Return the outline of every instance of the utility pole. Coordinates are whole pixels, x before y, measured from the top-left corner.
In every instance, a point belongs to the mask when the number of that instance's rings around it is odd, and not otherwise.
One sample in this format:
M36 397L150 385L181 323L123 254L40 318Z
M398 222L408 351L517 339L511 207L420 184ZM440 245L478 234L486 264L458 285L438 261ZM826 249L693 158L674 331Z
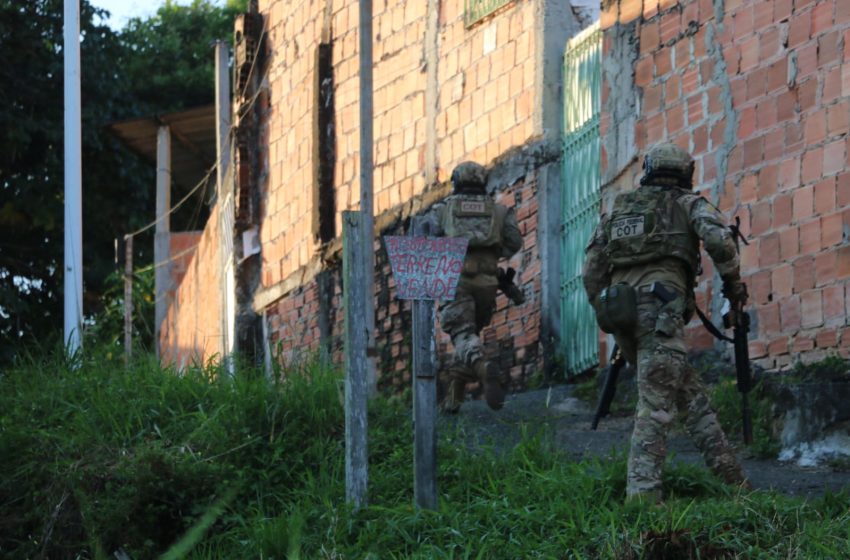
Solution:
M230 154L231 96L229 66L229 51L227 42L221 41L215 43L216 109L217 165L217 202L219 214L221 259L220 266L221 316L221 328L222 340L221 353L226 373L234 374L233 354L235 335L235 300L234 239L235 213L232 184L227 178Z
M83 291L82 274L82 209L81 126L80 51L80 17L79 0L64 0L64 40L63 45L64 67L64 289L64 340L67 354L72 356L82 349L82 295Z
M360 96L360 209L362 213L361 229L364 248L362 257L364 270L362 292L365 304L364 312L368 335L367 349L369 374L369 391L374 395L377 391L377 380L374 362L375 350L374 267L374 219L373 196L373 61L372 0L359 0L360 54L359 53Z

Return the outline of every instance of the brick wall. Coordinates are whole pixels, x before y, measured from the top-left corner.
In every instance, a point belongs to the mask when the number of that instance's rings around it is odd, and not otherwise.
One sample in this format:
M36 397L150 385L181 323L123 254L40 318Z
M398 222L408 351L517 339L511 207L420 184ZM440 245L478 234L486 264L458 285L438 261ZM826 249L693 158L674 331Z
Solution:
M742 272L750 289L754 324L750 353L764 367L784 367L796 360L817 360L831 352L850 353L850 328L846 319L850 308L850 135L850 3L843 0L778 0L769 2L750 0L621 0L608 3L602 13L606 56L630 50L631 84L615 83L609 75L603 90L607 110L602 119L603 135L631 136L637 153L660 141L673 141L692 153L696 161L695 186L730 218L738 215L751 245L742 248ZM612 98L637 95L638 118L632 131L618 130ZM610 181L606 198L621 189L635 186L640 166L634 163L604 171ZM712 267L704 256L705 271L698 298L700 305L717 313L721 299L711 285ZM692 328L691 335L697 344L712 344L706 332ZM620 142L606 142L609 153ZM603 161L615 160L606 153Z
M520 146L536 134L533 123L534 101L540 93L535 90L535 1L517 0L492 16L468 29L463 25L463 2L440 2L437 61L439 92L433 100L426 99L427 72L424 61L431 47L425 44L427 2L386 1L373 4L374 60L374 208L377 215L395 209L428 188L424 177L430 171L438 183L447 180L454 165L467 158L487 164L513 146ZM313 173L312 164L312 116L314 53L326 26L325 3L261 0L258 7L265 18L267 53L266 95L261 99L266 111L262 117L265 185L260 238L263 247L262 286L265 290L297 277L299 284L306 270L317 270L323 253L311 233ZM341 211L359 207L359 152L358 3L350 1L332 0L329 21L332 32L335 93L336 163L336 232L341 232ZM425 170L428 128L433 127L436 169ZM435 122L426 119L426 103L433 103Z
M202 235L194 232L171 234L171 255L185 254L172 263L172 276L175 281L176 290L166 296L170 298L168 310L162 325L160 337L161 361L166 364L172 364L182 368L195 362L203 363L222 352L221 324L220 260L220 246L218 206L214 206ZM189 253L183 253L194 244L198 248Z
M504 372L509 373L514 387L522 389L530 375L540 371L542 359L539 341L540 317L540 262L537 249L537 176L533 173L497 193L496 201L514 209L524 238L523 248L507 263L519 271L517 281L526 295L526 302L521 306L511 305L503 295L499 295L493 321L482 333L488 358L497 361ZM343 361L343 316L340 266L336 264L318 277L295 289L267 309L267 317L273 350L278 361L285 363L319 350L323 336L327 336L325 350L338 364ZM378 355L379 385L389 390L404 386L410 379L411 302L396 299L395 286L385 251L380 241L376 241L376 330ZM438 322L438 352L442 358L450 355L451 345L449 337L440 331ZM397 222L384 230L383 235L405 235L403 223ZM329 305L322 310L320 294L324 288Z

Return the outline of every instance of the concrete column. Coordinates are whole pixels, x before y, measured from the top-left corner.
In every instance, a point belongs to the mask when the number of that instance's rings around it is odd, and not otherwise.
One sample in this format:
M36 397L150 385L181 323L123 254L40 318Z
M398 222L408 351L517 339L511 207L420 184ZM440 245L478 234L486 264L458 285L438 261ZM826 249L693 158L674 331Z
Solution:
M554 0L535 0L536 34L536 112L534 118L535 133L550 142L561 142L563 123L563 57L567 40L579 31L574 19L569 2ZM547 374L552 371L560 330L560 243L562 212L561 201L562 177L560 160L541 166L538 178L539 208L538 237L541 265L541 341L543 346L544 368Z
M170 236L171 186L171 135L170 128L165 125L158 128L157 137L156 198L156 219L154 248L155 278L155 332L157 357L160 357L160 335L162 324L166 316L169 302L168 293L171 289Z

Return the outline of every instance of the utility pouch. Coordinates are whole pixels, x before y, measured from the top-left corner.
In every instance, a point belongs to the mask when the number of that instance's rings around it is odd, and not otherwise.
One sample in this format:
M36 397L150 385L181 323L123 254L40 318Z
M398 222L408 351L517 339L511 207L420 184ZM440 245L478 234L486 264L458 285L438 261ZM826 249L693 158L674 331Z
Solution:
M633 331L637 326L637 300L634 288L627 283L619 283L604 289L597 298L596 310L599 327L606 333L625 332Z

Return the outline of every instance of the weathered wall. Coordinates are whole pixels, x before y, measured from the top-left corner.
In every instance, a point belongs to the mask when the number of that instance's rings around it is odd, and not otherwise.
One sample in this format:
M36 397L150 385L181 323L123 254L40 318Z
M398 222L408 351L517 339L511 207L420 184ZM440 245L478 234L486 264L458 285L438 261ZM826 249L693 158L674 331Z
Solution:
M540 344L541 287L540 264L537 241L538 229L538 181L535 173L530 173L496 192L496 201L514 208L524 240L523 248L507 263L520 272L516 280L526 295L526 302L521 306L514 306L501 294L497 300L497 308L490 326L482 334L488 357L498 362L504 372L509 372L514 387L522 388L530 376L539 372L542 364L542 348ZM281 363L291 362L312 352L322 351L337 362L342 362L343 317L341 308L342 294L340 264L336 263L315 278L294 290L266 309L273 357ZM410 333L411 307L409 302L395 299L395 285L382 242L376 240L376 328L380 385L384 387L402 387L410 378ZM450 356L451 340L442 333L437 341L440 356ZM386 235L404 234L402 221L398 221L383 230Z
M602 23L609 62L632 78L613 80L616 71L607 73L604 94L608 100L603 118L605 176L610 184L605 197L636 184L639 166L623 153L631 153L627 145L633 140L636 153L660 141L672 141L689 150L696 160L695 186L729 217L738 216L751 245L742 248L742 272L750 288L754 321L750 355L765 367L782 367L799 358L805 361L817 359L832 351L850 352L850 329L846 318L850 309L850 135L850 3L843 0L778 0L770 2L750 0L614 0L603 2ZM721 302L708 258L703 259L705 270L697 300L717 317ZM639 116L631 128L621 110L635 96ZM696 344L711 345L710 335L696 328L690 330Z
M197 248L172 263L172 275L175 279L176 290L169 295L170 304L161 328L160 342L162 363L176 366L181 368L194 362L203 363L222 352L220 268L221 261L218 210L216 205L212 210L204 231L200 236L197 232L177 233L171 235L171 256L177 255L189 249L194 244Z
M470 28L464 25L463 2L408 2L389 0L374 3L374 203L377 229L383 233L401 233L406 219L448 193L447 178L456 164L468 158L497 169L490 185L501 201L516 206L525 236L525 248L512 265L519 270L530 300L521 308L508 308L502 299L492 327L485 332L488 348L519 384L540 366L541 261L539 254L538 198L541 182L560 188L560 178L552 173L542 182L540 170L558 159L561 54L568 36L579 29L572 11L551 0L516 0ZM266 18L268 57L263 135L267 140L265 199L261 229L263 282L254 307L265 312L273 348L284 361L307 349L318 349L324 339L326 351L339 360L342 313L340 309L339 237L322 247L311 234L312 143L313 53L319 41L332 39L334 69L336 232L341 230L341 211L359 206L359 154L358 3L338 0L328 3L259 2L259 8ZM394 288L382 247L376 242L376 323L383 384L399 383L409 367L409 307L395 299Z
M426 43L427 2L388 1L374 3L374 206L376 215L396 209L427 188L426 174L438 183L446 181L454 165L467 158L487 164L511 147L521 145L534 136L533 119L536 80L534 59L535 1L518 0L488 19L468 29L463 26L463 2L441 2L435 43ZM320 247L311 234L312 168L312 114L314 54L328 20L332 39L335 92L336 160L335 170L337 233L341 231L341 211L359 206L359 154L358 3L340 0L330 3L269 0L258 2L265 19L268 50L267 111L263 125L267 141L265 198L260 236L263 247L263 289L296 286L319 270ZM426 93L428 71L436 72L439 88L431 100ZM429 144L434 153L427 154L429 130L435 140ZM289 291L281 288L271 299ZM437 168L425 168L428 161Z

